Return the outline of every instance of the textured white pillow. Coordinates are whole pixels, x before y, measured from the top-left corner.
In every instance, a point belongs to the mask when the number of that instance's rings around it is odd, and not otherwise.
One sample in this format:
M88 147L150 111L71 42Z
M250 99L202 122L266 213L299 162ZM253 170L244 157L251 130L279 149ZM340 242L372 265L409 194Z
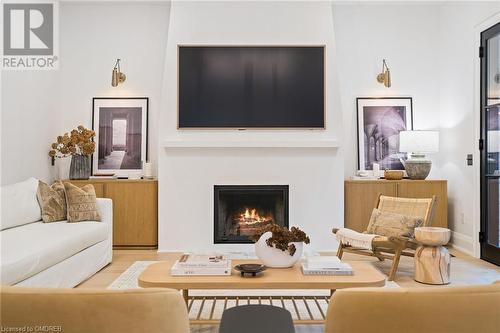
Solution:
M38 179L30 178L25 181L1 187L1 211L0 230L2 230L34 222L41 220L41 210L37 198Z

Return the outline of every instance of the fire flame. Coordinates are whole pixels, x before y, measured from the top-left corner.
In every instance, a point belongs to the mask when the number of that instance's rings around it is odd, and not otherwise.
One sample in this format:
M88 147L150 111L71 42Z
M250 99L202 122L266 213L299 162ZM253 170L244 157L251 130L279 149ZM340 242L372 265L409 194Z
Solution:
M251 211L250 212L248 208L245 211L245 213L243 215L244 218L249 219L259 219L260 217L258 213L257 214L256 209L251 209Z
M260 216L256 209L249 208L245 208L245 209L244 213L240 214L240 224L253 224L265 222L271 222L273 217L269 216Z

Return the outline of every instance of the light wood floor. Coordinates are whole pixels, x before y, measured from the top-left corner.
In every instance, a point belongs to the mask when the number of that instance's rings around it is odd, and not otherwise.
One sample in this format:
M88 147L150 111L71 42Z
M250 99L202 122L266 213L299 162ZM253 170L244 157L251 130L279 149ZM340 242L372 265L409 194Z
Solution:
M452 260L451 269L451 284L456 285L479 284L488 284L500 279L500 268L487 262L472 257L453 250L449 251L455 256ZM77 288L100 288L104 289L109 285L122 273L131 265L136 261L155 260L161 260L165 258L165 254L159 253L155 250L113 250L113 262L89 279L78 286ZM411 288L425 288L431 286L419 283L413 280L413 258L403 257L401 260L395 282L402 287ZM376 258L366 257L346 253L343 259L371 261L375 267L385 274L389 273L391 262L389 261L379 262ZM323 332L323 327L320 325L296 325L296 333L318 333ZM192 325L191 333L217 333L219 327L212 325Z

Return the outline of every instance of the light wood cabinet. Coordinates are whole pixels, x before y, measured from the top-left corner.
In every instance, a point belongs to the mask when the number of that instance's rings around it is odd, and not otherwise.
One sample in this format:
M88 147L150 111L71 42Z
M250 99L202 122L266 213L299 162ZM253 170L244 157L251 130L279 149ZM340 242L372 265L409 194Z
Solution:
M158 236L158 185L156 180L132 180L109 179L105 180L74 180L68 181L80 187L91 183L95 189L97 197L108 198L113 199L113 246L118 248L129 247L156 248Z
M384 180L346 180L344 189L345 199L344 209L345 227L361 232L366 230L373 209L376 205L378 195L382 194L390 196L414 198L427 198L435 195L437 201L432 222L432 226L443 227L448 228L448 223L447 212L448 208L447 187L447 180L402 180L398 181Z

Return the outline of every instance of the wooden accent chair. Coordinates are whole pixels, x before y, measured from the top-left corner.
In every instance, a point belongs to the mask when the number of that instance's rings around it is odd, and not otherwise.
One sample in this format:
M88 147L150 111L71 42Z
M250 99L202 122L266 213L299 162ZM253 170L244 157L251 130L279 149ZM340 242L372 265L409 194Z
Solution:
M384 259L393 260L393 262L389 276L389 281L394 280L401 255L413 257L414 251L418 245L414 240L406 237L394 237L376 236L372 242L372 251L354 247L340 243L337 253L337 256L341 259L344 252L348 252L363 255L376 257L382 262ZM418 217L422 217L423 221L422 226L430 226L432 221L434 209L436 201L436 196L429 198L406 198L385 196L380 194L377 199L376 208L383 212L387 212ZM331 231L335 234L339 230L335 228Z

